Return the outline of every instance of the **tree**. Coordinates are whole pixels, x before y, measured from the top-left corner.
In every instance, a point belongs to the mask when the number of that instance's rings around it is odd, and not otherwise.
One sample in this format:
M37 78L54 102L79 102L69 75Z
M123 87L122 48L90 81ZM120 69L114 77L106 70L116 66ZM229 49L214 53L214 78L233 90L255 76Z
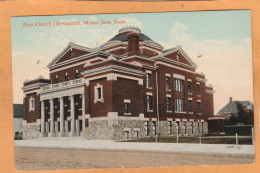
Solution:
M238 123L242 123L246 125L253 125L254 121L254 114L252 110L246 110L243 105L243 104L237 101L236 100L237 112L236 114L232 114L229 119L225 120L225 124L228 125L236 125Z

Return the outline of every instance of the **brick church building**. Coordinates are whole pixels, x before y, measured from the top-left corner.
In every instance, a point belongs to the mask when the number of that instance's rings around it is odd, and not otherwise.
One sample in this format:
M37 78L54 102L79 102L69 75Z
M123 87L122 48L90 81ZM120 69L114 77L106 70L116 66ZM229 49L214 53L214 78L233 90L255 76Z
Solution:
M208 133L208 117L213 116L213 87L205 84L206 80L204 74L195 72L197 66L180 46L165 50L162 45L151 39L135 27L128 27L119 29L119 33L98 48L89 48L71 43L48 64L50 79L39 78L31 81L26 80L22 89L24 93L24 123L24 129L23 138L67 136L83 136L89 139L132 139L150 137L158 135L162 137L177 136L194 136Z

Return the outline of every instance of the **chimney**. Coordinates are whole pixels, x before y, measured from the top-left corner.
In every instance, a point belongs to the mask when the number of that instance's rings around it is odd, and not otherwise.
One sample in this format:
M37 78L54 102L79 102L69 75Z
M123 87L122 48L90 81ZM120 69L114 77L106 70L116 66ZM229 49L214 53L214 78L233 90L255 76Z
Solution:
M128 42L128 56L136 55L140 55L139 50L139 33L135 32L131 32L127 34Z
M230 111L232 111L233 107L233 101L232 97L229 98L230 102L229 101L230 105Z

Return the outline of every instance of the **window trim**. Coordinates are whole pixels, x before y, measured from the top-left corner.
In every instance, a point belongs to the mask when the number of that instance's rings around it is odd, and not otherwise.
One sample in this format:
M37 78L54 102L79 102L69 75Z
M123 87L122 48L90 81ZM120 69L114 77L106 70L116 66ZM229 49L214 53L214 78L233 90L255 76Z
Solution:
M166 74L165 78L166 80L166 89L167 91L171 91L171 86L170 82L171 82L170 76Z
M99 83L96 84L98 85L94 86L94 96L95 100L94 98L94 103L100 102L104 102L103 89L103 85L99 85L101 84ZM101 98L98 98L98 94L99 96L98 91L99 87L100 89L101 94L100 92L101 96Z
M145 126L144 124L145 128L145 132L146 136L149 136L149 121L145 121Z
M157 135L157 121L152 121L153 133L153 135Z
M183 134L187 134L187 122L186 121L182 121L183 127Z
M172 103L171 97L170 97L166 95L166 107L167 105L166 109L168 113L172 113L171 101Z
M124 115L131 115L130 106L130 100L128 101L124 101ZM127 107L127 105L128 105L128 106ZM127 112L127 110L128 110L128 111Z
M152 109L153 108L153 105L152 105L152 95L146 95L146 101L147 101L147 112L153 112L153 109ZM149 101L148 101L148 98L149 98ZM151 101L149 102L149 101Z
M184 114L184 99L180 98L176 98L175 101L175 112L178 113L178 112L181 113L183 112Z
M30 96L29 103L29 111L35 111L35 98L31 97Z
M150 71L146 71L146 88L151 89L152 89L152 72Z

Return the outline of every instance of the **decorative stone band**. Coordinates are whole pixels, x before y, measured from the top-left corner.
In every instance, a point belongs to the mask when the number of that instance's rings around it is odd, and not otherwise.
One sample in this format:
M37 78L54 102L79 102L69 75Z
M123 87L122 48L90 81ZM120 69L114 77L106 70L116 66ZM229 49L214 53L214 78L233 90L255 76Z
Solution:
M223 120L226 118L218 116L214 116L212 117L208 117L208 120L219 120L217 119Z
M211 90L206 90L206 93L210 94L214 94L216 92Z
M98 121L113 120L136 120L149 121L149 118L144 118L144 114L140 113L139 116L140 117L132 117L118 116L118 112L108 112L108 116L106 117L97 117L89 118L90 123L91 122Z
M43 100L48 100L50 99L63 97L75 95L80 94L84 94L84 86L80 86L76 87L68 88L67 89L55 91L56 92L40 92L40 98L41 102Z
M23 120L23 126L27 126L36 125L40 125L41 123L41 119L37 119L36 122L32 123L27 123L27 120Z
M177 74L173 74L173 77L178 79L185 80L185 76Z
M109 73L109 74L97 76L95 77L84 79L86 80L86 84L87 86L89 85L89 81L90 81L103 78L107 78L107 80L117 80L118 77L128 79L139 81L138 82L139 85L143 85L143 78L135 77L124 75L113 73Z
M196 81L202 82L206 82L207 80L208 79L196 78Z
M112 66L108 66L97 68L90 70L85 71L81 73L85 77L86 77L98 74L103 73L110 71L123 73L132 75L140 77L143 77L144 75L144 73L140 71L131 69L129 68L123 67L116 65L110 65Z
M35 83L37 84L33 84L26 86L22 87L21 89L25 92L28 90L34 89L38 89L39 87L49 85L45 83Z

